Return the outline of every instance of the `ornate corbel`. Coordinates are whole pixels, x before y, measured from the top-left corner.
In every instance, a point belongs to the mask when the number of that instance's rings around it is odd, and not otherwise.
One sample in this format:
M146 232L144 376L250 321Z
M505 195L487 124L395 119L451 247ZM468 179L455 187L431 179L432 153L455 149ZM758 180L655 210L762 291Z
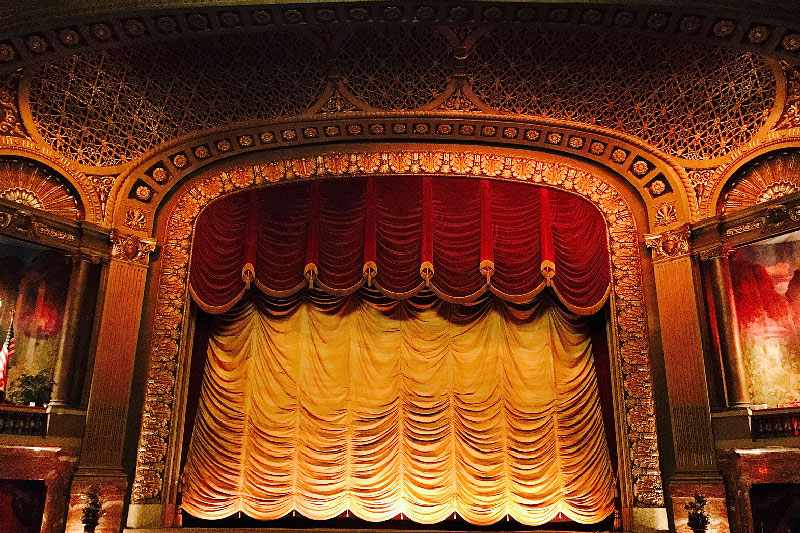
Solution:
M135 235L124 234L116 230L111 230L110 236L111 244L111 258L142 266L148 267L150 254L156 247L156 241L142 238Z
M645 235L644 237L646 246L652 250L653 261L659 261L670 260L685 256L690 253L690 229L688 224L685 224L681 227L658 234Z

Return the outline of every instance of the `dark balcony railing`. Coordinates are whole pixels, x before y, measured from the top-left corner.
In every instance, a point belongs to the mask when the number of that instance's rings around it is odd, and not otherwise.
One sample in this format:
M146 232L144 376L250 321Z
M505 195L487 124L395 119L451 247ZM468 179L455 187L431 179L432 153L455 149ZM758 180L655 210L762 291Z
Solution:
M0 434L45 436L47 428L47 413L44 407L35 407L21 406L9 404L0 404Z

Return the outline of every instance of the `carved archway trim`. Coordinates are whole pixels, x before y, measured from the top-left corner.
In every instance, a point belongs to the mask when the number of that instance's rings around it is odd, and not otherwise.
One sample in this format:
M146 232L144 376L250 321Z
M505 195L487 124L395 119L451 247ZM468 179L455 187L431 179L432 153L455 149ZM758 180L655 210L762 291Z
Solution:
M62 176L72 184L77 192L84 212L84 216L86 221L102 225L103 219L103 213L99 199L95 193L95 187L89 176L77 169L72 161L50 149L39 145L27 139L16 137L0 137L0 156L12 156L20 158L33 160L43 164Z
M508 115L492 115L481 113L445 112L441 113L415 112L378 113L354 112L241 125L231 128L222 128L174 141L144 156L117 179L108 202L114 206L112 225L123 231L136 231L152 236L156 215L162 202L182 186L186 178L244 155L283 149L314 148L318 150L347 149L346 143L413 143L416 149L437 149L446 144L485 143L501 149L526 149L560 153L600 165L613 174L623 176L637 192L648 209L651 232L658 226L670 227L699 219L699 210L692 183L684 168L668 155L637 139L603 127L548 119L534 119ZM512 175L509 169L501 169L504 177ZM132 216L140 222L131 225ZM666 209L670 216L661 216Z
M186 335L190 305L188 278L194 227L200 212L214 200L248 188L269 186L293 180L326 179L354 176L414 175L453 176L514 180L559 189L581 196L600 210L608 224L612 271L611 317L613 372L618 448L622 458L619 463L623 509L664 505L658 449L650 360L649 337L642 283L639 231L633 212L624 195L611 181L562 162L518 155L522 152L499 154L488 149L474 146L455 149L406 150L401 148L328 152L322 154L268 159L264 162L199 176L183 186L171 200L160 219L163 247L155 280L156 286L148 375L132 500L134 504L172 504L170 497L177 479L176 459L179 455L182 399L179 384L185 379Z
M767 153L784 149L800 147L800 128L790 128L770 132L765 138L756 140L741 147L731 153L726 163L718 167L709 178L703 194L700 199L701 214L703 218L716 215L720 200L729 184L733 180L738 179L738 171L749 162Z

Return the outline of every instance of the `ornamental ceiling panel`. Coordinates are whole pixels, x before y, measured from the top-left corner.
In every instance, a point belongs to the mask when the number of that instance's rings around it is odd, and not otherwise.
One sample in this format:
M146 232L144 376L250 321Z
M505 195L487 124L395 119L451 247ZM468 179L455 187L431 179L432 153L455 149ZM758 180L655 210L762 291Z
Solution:
M121 48L76 55L42 66L30 80L30 108L42 137L59 152L83 164L94 166L120 165L165 142L185 134L232 123L294 115L311 105L322 92L326 74L322 52L308 35L277 35L219 37Z
M33 127L47 144L70 159L93 168L120 166L165 143L182 136L220 126L299 115L309 115L331 96L331 85L349 99L341 110L386 111L429 109L457 96L467 101L469 112L493 112L590 124L632 136L686 162L715 159L725 155L769 127L769 117L778 99L777 63L750 52L576 28L569 29L522 24L487 32L487 27L445 26L434 24L389 24L350 27L349 32L296 30L216 36L87 52L44 63L25 77L27 99Z
M733 148L746 142L764 126L776 99L776 80L771 68L761 56L719 48L708 48L641 37L554 29L519 28L514 30L498 29L479 41L468 64L468 72L477 96L499 111L595 124L632 135L674 156L690 160L712 159L723 156Z
M380 109L405 110L418 108L433 100L444 92L453 73L452 63L445 38L428 27L394 26L379 32L368 26L352 32L346 39L341 47L338 64L350 91L371 106Z

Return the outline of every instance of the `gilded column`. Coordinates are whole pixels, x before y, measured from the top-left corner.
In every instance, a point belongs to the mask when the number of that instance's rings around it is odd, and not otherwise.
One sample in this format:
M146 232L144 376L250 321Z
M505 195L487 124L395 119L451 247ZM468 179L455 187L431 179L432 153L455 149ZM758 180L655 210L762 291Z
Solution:
M672 531L685 529L686 512L683 506L697 493L705 494L709 501L709 508L713 510L714 531L726 531L728 523L723 482L717 467L705 368L697 287L690 249L690 227L685 226L659 234L645 236L645 242L652 252L670 412L676 468L668 484L673 510Z
M71 508L80 508L81 498L93 484L99 487L101 497L108 506L108 511L102 515L96 532L119 531L122 519L121 511L129 480L122 463L128 410L133 372L149 257L155 246L153 242L111 231L112 247L100 323L85 430L80 461L71 490ZM66 531L83 531L79 515L69 515Z
M83 304L85 300L90 267L89 259L78 255L72 258L72 267L62 326L62 334L53 375L54 386L49 404L49 408L69 407L71 403L73 375L73 370L76 359L80 354L76 354L77 336L77 329L81 316L85 313Z
M740 341L738 321L729 266L728 254L731 250L719 249L705 254L700 254L702 258L708 261L710 268L711 293L715 310L715 319L719 335L720 348L722 357L726 396L728 407L735 408L742 408L750 406L752 402L747 384L747 380L743 354Z

